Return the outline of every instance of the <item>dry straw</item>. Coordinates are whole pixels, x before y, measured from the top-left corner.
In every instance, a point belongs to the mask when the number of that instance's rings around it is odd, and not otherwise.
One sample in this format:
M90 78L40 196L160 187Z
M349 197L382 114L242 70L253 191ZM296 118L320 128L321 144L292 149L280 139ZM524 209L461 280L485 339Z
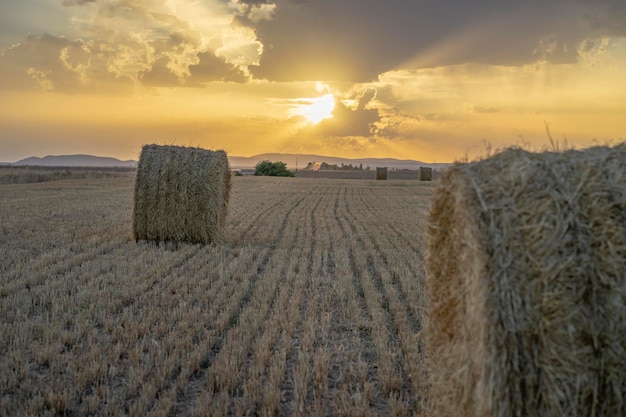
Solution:
M532 153L518 149L510 149L483 161L453 165L442 177L432 205L427 264L427 292L428 302L425 336L429 364L431 416L626 416L626 145L611 147L597 147L582 151Z
M387 167L377 167L376 170L376 180L387 180L387 177L388 171Z
M137 170L133 219L133 228L135 240L199 243L206 244L220 240L225 220L230 190L230 172L227 156L224 151L212 151L196 148L173 146L146 145L142 149Z
M420 167L419 170L419 180L422 181L432 181L432 168L428 167Z

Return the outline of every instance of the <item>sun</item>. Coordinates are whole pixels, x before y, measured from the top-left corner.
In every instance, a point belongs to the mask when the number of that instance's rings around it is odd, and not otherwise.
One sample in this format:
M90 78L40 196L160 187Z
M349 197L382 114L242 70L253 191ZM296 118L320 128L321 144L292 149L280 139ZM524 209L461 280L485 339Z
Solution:
M292 115L302 116L307 119L307 121L313 124L316 124L325 119L331 118L335 105L335 99L333 95L329 93L318 97L296 99L296 106L292 111Z

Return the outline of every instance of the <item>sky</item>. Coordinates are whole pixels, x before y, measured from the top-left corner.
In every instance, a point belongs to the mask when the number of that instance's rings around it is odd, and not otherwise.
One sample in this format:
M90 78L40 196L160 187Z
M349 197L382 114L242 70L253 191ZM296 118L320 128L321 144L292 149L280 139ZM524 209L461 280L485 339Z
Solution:
M350 158L387 157L435 162L449 162L480 157L493 150L516 145L535 150L613 144L626 141L626 1L622 0L211 0L0 0L0 161L11 162L30 156L89 154L137 160L142 145L152 143L223 149L231 155L248 156L263 153L309 153Z

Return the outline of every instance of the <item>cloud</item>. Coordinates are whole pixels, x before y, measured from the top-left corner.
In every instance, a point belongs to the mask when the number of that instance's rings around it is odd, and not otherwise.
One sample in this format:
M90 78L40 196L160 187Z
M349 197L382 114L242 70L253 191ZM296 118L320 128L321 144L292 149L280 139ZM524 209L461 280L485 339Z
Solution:
M577 50L582 43L608 36L626 36L626 3L618 0L562 0L511 2L471 2L456 0L387 3L376 0L325 0L307 1L277 0L273 19L260 21L255 27L259 40L263 43L264 51L259 66L252 70L256 77L279 81L310 80L365 82L375 80L378 75L390 70L456 65L469 62L499 65L523 65L543 60L554 64L575 62L578 57Z
M251 6L260 6L273 3L272 0L238 0L237 3L246 5Z
M85 43L79 40L71 41L61 37L46 34L40 37L30 35L21 43L5 51L0 58L0 71L3 75L0 79L0 88L7 89L20 89L39 88L48 91L59 89L74 93L83 83L85 67L88 61Z
M147 65L146 52L141 50L143 43L139 40L128 37L117 43L100 41L69 40L63 37L47 34L40 37L30 35L22 42L6 50L0 58L0 65L3 75L0 79L0 88L13 90L41 88L46 91L69 93L104 91L111 94L122 94L130 92L135 84L138 72Z
M164 0L102 0L98 1L66 1L65 6L77 6L89 3L98 3L91 20L84 24L84 38L69 39L47 33L41 36L29 35L20 43L9 48L0 55L0 68L3 74L0 78L0 89L38 88L43 90L70 93L103 91L116 94L132 92L134 87L141 85L156 87L191 86L200 87L206 82L217 81L247 82L246 66L258 59L258 45L245 44L244 39L246 35L237 30L233 30L230 37L223 37L211 44L205 33L195 27L189 20L183 19L162 8Z
M365 109L365 107L369 104L371 100L375 98L377 92L375 88L366 88L368 89L364 90L362 94L358 96L357 101L358 102L357 111L361 111Z
M621 0L582 0L587 9L585 17L593 29L605 36L617 36L621 37L626 36L626 3Z
M257 23L263 20L273 19L276 8L276 4L269 0L241 0L237 2L239 12L238 17L242 22Z
M407 138L418 138L423 135L426 130L425 125L426 119L418 115L404 113L398 109L392 109L392 111L387 113L381 120L377 127L377 136L390 139Z
M199 59L197 63L189 66L190 75L189 84L198 84L216 81L221 81L243 83L247 81L246 75L235 65L226 63L224 59L209 52L202 52L197 55Z
M560 42L555 39L540 40L538 47L533 51L535 56L537 56L538 60L554 64L570 64L578 62L579 52L577 45L569 45L566 43ZM583 41L585 44L587 41Z
M99 0L64 0L62 4L64 6L68 7L75 6L79 6L83 5L97 2Z

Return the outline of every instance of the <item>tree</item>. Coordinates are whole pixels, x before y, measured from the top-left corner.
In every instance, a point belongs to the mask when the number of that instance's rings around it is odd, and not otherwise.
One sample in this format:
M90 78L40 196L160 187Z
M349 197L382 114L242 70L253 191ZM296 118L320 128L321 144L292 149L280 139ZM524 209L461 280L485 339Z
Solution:
M286 164L280 161L272 162L268 160L264 160L256 164L255 169L255 176L274 176L293 177L294 175L291 171L286 168Z

